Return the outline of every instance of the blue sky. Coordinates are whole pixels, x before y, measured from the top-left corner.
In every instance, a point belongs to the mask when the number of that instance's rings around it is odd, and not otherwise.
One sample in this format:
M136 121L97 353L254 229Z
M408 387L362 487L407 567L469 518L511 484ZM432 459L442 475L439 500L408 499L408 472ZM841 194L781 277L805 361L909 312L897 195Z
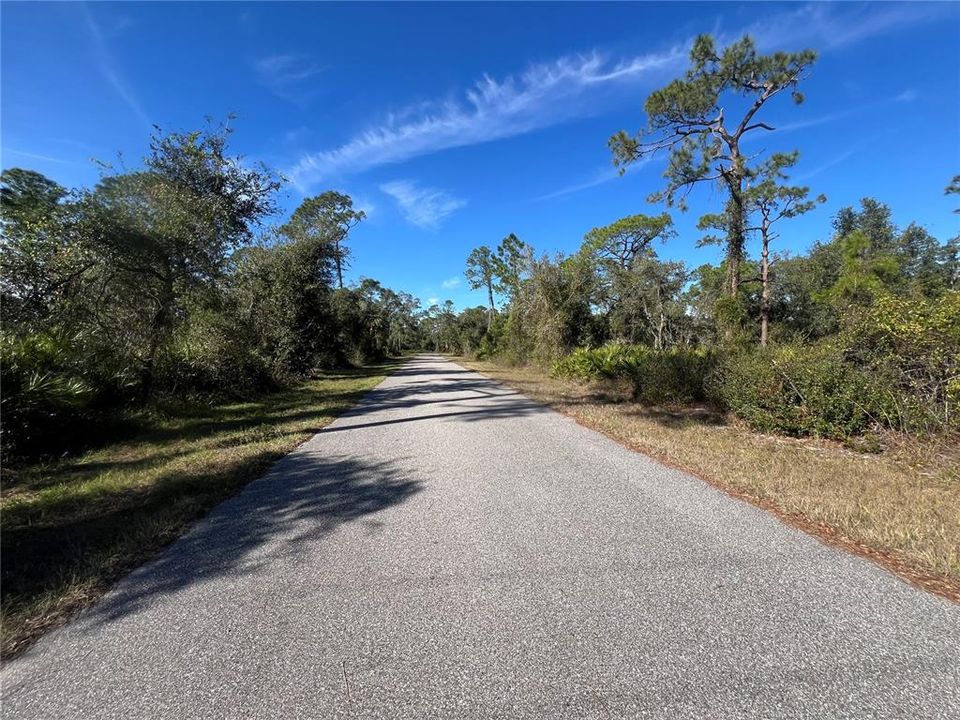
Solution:
M748 31L763 50L815 48L822 54L803 88L808 102L797 108L786 99L771 106L764 117L779 129L752 143L751 150L801 150L794 178L829 197L826 206L784 227L778 249L799 252L829 235L829 218L841 207L869 194L891 205L897 223L917 221L942 240L957 233L958 217L942 189L960 169L960 4L798 4L778 3L550 4L2 3L2 165L34 168L68 186L92 185L99 175L90 158L113 160L118 152L135 168L146 149L151 124L187 130L236 112L234 149L251 160L262 160L292 179L282 198L287 211L308 195L332 188L350 193L370 217L354 231L352 279L370 276L429 301L451 298L461 307L484 302L482 293L468 291L462 273L468 251L514 232L541 252L574 251L587 230L636 212L662 212L644 199L659 186L664 164L656 160L618 178L605 143L617 129L635 130L645 123L642 105L648 93L683 72L690 39L704 31L729 41ZM682 259L693 266L718 260L717 248L696 248L696 217L721 208L719 191L705 185L693 193L689 213L674 212L680 236L657 250L663 258Z

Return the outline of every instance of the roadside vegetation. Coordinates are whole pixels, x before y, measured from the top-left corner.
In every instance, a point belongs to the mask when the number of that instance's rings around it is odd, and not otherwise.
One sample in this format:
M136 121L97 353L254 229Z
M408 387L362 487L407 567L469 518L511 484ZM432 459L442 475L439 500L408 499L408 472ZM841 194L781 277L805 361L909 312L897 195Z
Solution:
M882 450L889 432L942 441L960 430L960 235L941 241L916 222L898 228L884 202L867 197L856 207L838 208L822 239L813 239L805 254L778 253L776 243L783 225L828 200L788 181L800 151L744 154L739 146L746 136L761 136L775 148L777 131L764 120L767 107L777 101L803 102L801 83L816 57L814 52L759 54L748 37L719 50L708 35L693 43L688 72L646 98L647 125L635 134L619 131L608 140L614 163L623 168L651 157L666 157L664 183L647 201L660 204L655 213L632 215L588 231L577 253L545 256L511 233L494 248L480 246L467 257L466 275L472 287L483 290L489 305L455 313L451 303L431 308L419 326L435 350L545 368L560 378L621 381L635 400L651 403L707 403L714 411L731 413L756 430L792 436L835 439L861 449ZM694 267L658 258L656 248L676 238L670 207L686 211L688 196L702 186L719 187L724 207L699 218L700 244L720 244L724 249L722 262ZM945 192L958 193L956 178Z

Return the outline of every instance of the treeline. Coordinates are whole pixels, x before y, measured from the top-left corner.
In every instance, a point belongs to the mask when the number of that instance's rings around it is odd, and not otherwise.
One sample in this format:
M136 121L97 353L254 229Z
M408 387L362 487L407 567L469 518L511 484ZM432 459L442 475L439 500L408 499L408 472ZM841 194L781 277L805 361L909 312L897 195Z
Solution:
M119 173L105 166L101 181L91 189L68 190L30 169L8 169L2 173L2 340L2 438L6 456L58 453L68 444L81 445L103 431L103 424L120 409L138 406L158 398L196 396L246 398L308 375L313 369L368 362L418 345L418 300L369 280L344 288L343 273L349 262L348 233L364 216L347 196L332 191L306 199L280 227L271 226L281 180L266 167L250 167L228 153L229 130L214 126L201 132L156 134L141 170Z
M450 302L421 311L417 299L368 279L346 288L350 230L365 217L348 196L330 191L304 201L287 220L275 226L280 178L266 167L252 167L228 153L228 129L156 134L140 171L106 168L95 188L68 190L36 172L14 168L2 174L2 336L0 340L3 451L8 456L58 453L68 440L80 446L120 409L143 406L160 397L249 397L307 376L315 369L369 362L413 348L472 354L552 367L557 374L628 382L636 399L657 403L710 402L763 430L846 438L880 427L918 433L954 431L960 424L960 237L941 242L916 223L896 228L887 205L871 198L836 212L829 238L792 257L776 247L782 226L828 200L788 181L799 152L778 152L765 157L742 152L744 137L774 131L763 119L765 106L780 94L802 103L799 86L816 55L812 51L759 55L748 37L718 51L709 35L695 41L686 74L646 98L647 125L635 134L619 132L608 140L615 163L623 167L661 153L667 157L664 186L647 199L667 206L592 229L573 255L542 255L514 235L470 253L465 273L471 286L484 292L488 305L458 312ZM658 258L656 248L675 238L670 208L685 210L688 193L703 183L717 186L725 199L721 211L701 216L702 243L723 245L724 261L693 268ZM753 238L760 251L752 258L746 249ZM946 191L960 194L960 177Z
M609 139L615 162L623 167L657 153L666 154L665 186L647 200L685 209L687 194L700 183L714 183L727 198L722 211L700 217L701 244L722 244L724 261L695 268L659 259L655 247L676 237L670 213L632 215L588 232L577 254L544 256L511 234L495 248L479 247L468 256L466 273L472 288L484 290L489 305L455 314L451 305L430 309L426 328L436 350L500 357L510 362L548 365L560 376L628 381L637 400L659 403L708 402L735 413L760 430L849 439L882 428L915 433L950 432L960 427L960 236L941 243L916 222L898 229L887 206L871 197L835 213L828 240L795 257L776 250L781 225L827 201L788 181L799 152L775 153L764 159L745 155L739 145L746 135L774 130L762 120L763 108L779 93L791 94L798 105L804 98L797 87L816 55L810 51L759 56L748 37L719 52L709 36L701 36L693 46L689 72L646 99L647 126L633 136L621 131ZM749 240L756 238L760 255L750 258L746 249ZM958 178L946 190L958 193Z

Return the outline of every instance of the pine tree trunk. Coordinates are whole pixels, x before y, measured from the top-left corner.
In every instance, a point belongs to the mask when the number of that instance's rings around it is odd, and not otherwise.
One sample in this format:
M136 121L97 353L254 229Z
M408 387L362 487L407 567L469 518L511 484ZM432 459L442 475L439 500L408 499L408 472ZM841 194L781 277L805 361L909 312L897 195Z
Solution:
M762 292L761 301L761 328L760 343L761 347L766 347L768 342L770 304L769 269L769 239L767 230L764 227L763 232L762 246L761 269Z
M341 255L340 244L338 240L335 244L335 258L338 282L338 286L341 290L343 288L342 265L342 260Z
M727 245L726 252L729 296L736 301L739 293L740 272L746 236L746 216L743 195L743 162L735 145L731 150L733 161L733 168L724 178L728 187L729 197L726 208L727 222ZM734 329L728 318L724 334L726 340L733 340Z
M492 285L492 281L488 280L487 284L489 305L488 318L487 332L491 332L495 311L495 306Z
M731 187L731 194L727 209L729 220L727 243L728 279L729 295L735 299L738 295L740 280L740 270L745 242L745 213L743 204L742 191L738 183L735 191Z

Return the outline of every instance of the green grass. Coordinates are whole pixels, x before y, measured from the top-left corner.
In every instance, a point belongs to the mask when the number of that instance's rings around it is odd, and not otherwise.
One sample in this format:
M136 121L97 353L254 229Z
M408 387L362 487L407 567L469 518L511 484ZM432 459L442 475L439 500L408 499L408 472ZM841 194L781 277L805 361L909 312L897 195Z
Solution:
M399 365L395 362L365 368L326 373L302 385L249 402L209 406L189 405L158 407L133 419L133 430L124 438L78 456L52 463L5 469L0 506L0 530L2 577L2 655L5 659L23 650L45 631L64 622L71 614L97 600L117 579L184 533L190 524L259 475L271 464L334 419Z

